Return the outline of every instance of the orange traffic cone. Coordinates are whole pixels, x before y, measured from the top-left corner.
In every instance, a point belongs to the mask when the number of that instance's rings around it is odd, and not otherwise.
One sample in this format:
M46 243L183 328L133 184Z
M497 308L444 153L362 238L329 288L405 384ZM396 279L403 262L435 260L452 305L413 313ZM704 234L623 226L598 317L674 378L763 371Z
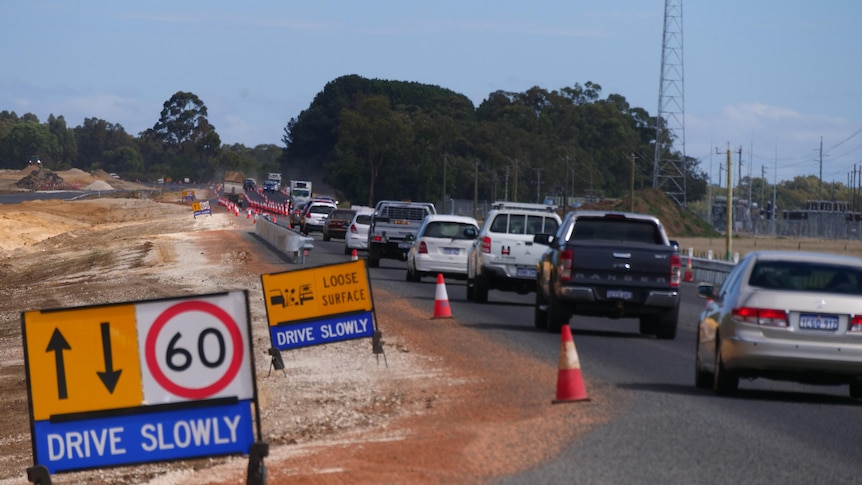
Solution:
M571 333L570 325L566 324L561 327L561 352L559 362L559 368L557 385L556 398L553 403L558 403L589 400L585 387L581 373L579 360Z
M357 249L353 249L351 253L351 261L357 261L358 259L358 254Z
M692 264L692 258L688 256L686 269L684 274L684 278L683 278L685 282L692 282L694 281Z
M452 318L451 309L449 303L443 275L438 273L435 297L434 313L433 318Z

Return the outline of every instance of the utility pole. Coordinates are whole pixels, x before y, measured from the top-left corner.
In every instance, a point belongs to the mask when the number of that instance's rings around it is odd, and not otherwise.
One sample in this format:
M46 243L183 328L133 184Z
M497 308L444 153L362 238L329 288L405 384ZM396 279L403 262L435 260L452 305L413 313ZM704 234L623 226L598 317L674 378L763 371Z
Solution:
M821 209L818 213L818 237L823 237L823 214L822 205L823 197L822 199L823 167L822 146L823 144L821 135L820 139L819 158L819 173L820 171L819 180L818 207Z
M518 200L517 192L518 186L518 159L515 159L514 162L513 185L513 201L517 202Z
M633 151L630 156L631 161L630 170L630 212L634 212L634 189L635 171L635 167L636 155Z
M726 260L730 262L732 255L732 244L733 200L732 177L732 161L730 147L729 149L729 142L726 154L727 170L727 205L726 230Z
M541 184L541 172L542 168L536 168L537 174L537 191L536 202L537 204L541 202L540 198Z
M738 149L738 180L738 184L740 184L740 190L742 187L742 180L743 182L742 173L742 167L743 163L742 158L742 150L741 145Z
M504 200L507 201L509 200L508 195L508 190L509 172L509 168L507 165L506 170L505 178L504 195Z
M773 180L773 188L772 207L771 211L772 215L771 220L771 228L770 235L774 237L776 235L777 215L776 199L777 189L777 163L778 159L777 150L777 145L775 151L774 167Z
M752 167L753 163L752 150L750 147L749 157L748 182L748 191L747 218L747 224L751 232L754 232L754 227L751 208L752 204Z
M478 194L478 184L479 162L478 158L475 162L474 181L474 187L473 210L473 218L477 218Z
M442 206L445 210L445 206L447 199L446 183L447 181L446 173L448 158L448 153L444 153L443 158L443 177L442 192L442 196L441 200Z

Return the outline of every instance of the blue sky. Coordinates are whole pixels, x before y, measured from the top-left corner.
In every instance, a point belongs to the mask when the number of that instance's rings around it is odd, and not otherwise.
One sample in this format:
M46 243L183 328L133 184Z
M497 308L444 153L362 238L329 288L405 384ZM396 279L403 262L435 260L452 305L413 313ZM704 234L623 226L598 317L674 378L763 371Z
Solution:
M307 107L328 82L344 74L438 85L466 95L477 106L495 90L522 92L536 85L551 91L591 81L602 86L602 97L617 93L654 116L658 111L664 0L655 0L413 1L178 1L82 1L5 0L0 7L0 44L3 50L3 67L0 71L0 110L35 113L44 123L50 114L63 115L71 128L94 116L121 125L134 136L157 123L163 104L177 91L190 91L201 97L224 144L281 144L286 123ZM685 149L716 182L728 146L734 153L734 178L738 173L736 150L742 149L743 175L783 180L806 174L819 175L821 137L823 180L847 183L849 173L862 165L862 4L854 0L723 1L683 3Z

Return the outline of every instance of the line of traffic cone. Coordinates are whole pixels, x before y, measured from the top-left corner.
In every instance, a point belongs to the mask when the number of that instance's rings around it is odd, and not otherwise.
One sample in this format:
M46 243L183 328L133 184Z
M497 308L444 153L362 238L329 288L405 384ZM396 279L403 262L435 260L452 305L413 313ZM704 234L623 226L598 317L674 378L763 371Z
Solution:
M451 309L449 303L443 275L438 273L436 286L434 310L433 318L452 318Z
M586 391L580 368L580 364L572 336L570 326L567 324L562 326L561 331L561 347L557 385L556 398L553 402L554 404L568 402L582 401L589 400Z

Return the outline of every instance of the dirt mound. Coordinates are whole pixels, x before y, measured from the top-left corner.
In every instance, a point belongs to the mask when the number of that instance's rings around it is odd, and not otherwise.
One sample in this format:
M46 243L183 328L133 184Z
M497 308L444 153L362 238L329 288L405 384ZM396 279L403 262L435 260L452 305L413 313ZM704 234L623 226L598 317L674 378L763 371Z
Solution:
M16 187L24 188L35 191L36 190L60 186L64 184L64 179L49 169L41 168L37 168L15 183Z
M642 189L635 192L633 208L631 199L627 197L620 199L605 199L595 203L582 205L579 209L588 210L600 210L629 211L648 214L658 217L664 226L670 238L691 237L716 237L720 235L705 221L692 212L682 208L662 191L654 189Z

